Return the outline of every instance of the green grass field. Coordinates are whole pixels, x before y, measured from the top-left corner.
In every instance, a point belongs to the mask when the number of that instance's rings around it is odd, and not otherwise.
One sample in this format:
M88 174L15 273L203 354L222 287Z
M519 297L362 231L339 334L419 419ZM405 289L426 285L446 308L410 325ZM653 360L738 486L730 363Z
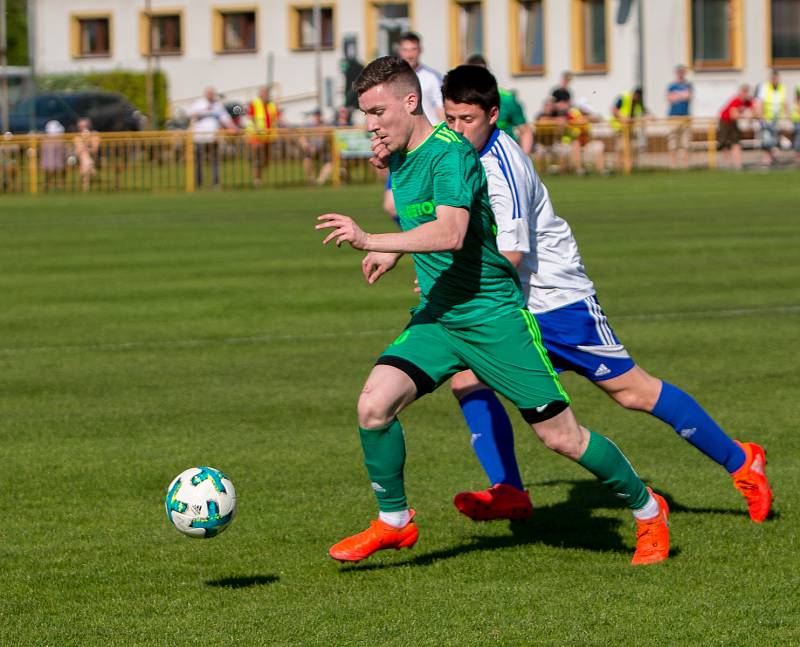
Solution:
M640 365L693 393L733 436L765 444L776 497L773 519L755 526L725 472L652 417L624 411L574 374L563 379L581 421L617 441L648 483L664 492L672 506L673 557L664 564L636 569L628 565L635 539L630 515L581 468L545 450L514 412L519 458L537 510L528 524L473 524L450 505L456 491L486 487L460 413L446 387L415 404L403 416L408 445L407 486L422 534L414 551L380 553L359 566L341 566L326 557L329 544L364 527L376 513L355 427L356 395L376 356L402 327L414 299L409 261L374 287L363 284L356 251L323 248L313 226L316 214L336 209L356 216L371 230L389 229L379 210L380 187L175 195L0 197L0 434L3 498L0 532L0 645L787 645L800 643L799 453L800 176L793 172L733 175L701 173L624 178L548 179L557 210L571 222L609 319ZM185 538L169 526L163 507L164 488L177 473L195 464L213 465L231 475L239 495L239 517L225 534L208 542Z

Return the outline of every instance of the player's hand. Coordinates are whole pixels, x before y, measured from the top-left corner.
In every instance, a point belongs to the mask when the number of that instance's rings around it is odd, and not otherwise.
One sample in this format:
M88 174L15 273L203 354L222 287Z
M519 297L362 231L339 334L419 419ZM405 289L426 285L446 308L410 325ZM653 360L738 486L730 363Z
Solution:
M334 240L338 248L344 242L348 242L352 248L360 250L366 249L369 234L363 231L352 218L341 214L333 213L318 216L320 223L315 226L316 230L329 229L334 229L326 237L323 241L324 245Z
M366 255L362 261L362 271L365 278L369 284L373 284L384 274L394 268L402 254L385 252L371 252Z
M373 157L369 158L369 162L378 169L384 169L388 168L389 158L391 154L389 150L376 134L371 137L371 148L373 152Z

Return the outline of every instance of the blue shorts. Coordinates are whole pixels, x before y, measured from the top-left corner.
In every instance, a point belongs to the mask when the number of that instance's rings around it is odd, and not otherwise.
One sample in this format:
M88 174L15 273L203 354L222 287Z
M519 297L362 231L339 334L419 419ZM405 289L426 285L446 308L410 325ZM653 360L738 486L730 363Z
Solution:
M534 315L541 331L542 340L555 370L560 373L569 370L573 371L592 381L602 381L620 376L634 367L635 363L625 348L619 341L608 323L607 319L595 297L591 296L572 304L547 312Z

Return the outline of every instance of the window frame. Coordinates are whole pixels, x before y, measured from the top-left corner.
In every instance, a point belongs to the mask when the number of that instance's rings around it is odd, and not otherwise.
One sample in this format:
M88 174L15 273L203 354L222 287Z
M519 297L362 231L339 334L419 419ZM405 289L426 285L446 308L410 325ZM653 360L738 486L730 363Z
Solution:
M605 34L605 62L601 64L587 62L587 53L585 44L587 32L584 9L591 0L572 0L571 7L571 14L572 70L579 74L608 74L610 70L611 42L610 1L603 0L603 26Z
M365 50L367 59L372 59L377 47L378 37L378 28L377 21L379 16L378 11L381 5L401 4L406 5L408 14L409 28L412 32L415 28L415 4L414 0L365 0L364 8L365 10Z
M308 3L289 4L288 10L289 20L289 50L299 52L315 51L314 45L307 46L302 44L300 38L300 11L309 10L313 11L315 5ZM326 2L320 4L321 10L329 9L331 12L331 45L322 44L321 51L331 51L336 48L337 36L337 10L334 2Z
M547 7L547 0L530 0L539 3L542 14L543 27L542 32L542 66L526 66L521 62L522 50L518 36L520 27L519 16L519 10L524 0L509 0L509 16L510 68L512 76L545 76L547 72L547 20L548 16Z
M114 53L113 24L113 14L110 12L72 12L70 15L70 47L71 57L77 59L90 59L113 58ZM108 46L107 51L100 53L84 53L81 48L82 34L81 23L90 20L106 20L108 24Z
M160 57L167 56L181 56L185 54L186 41L185 38L185 28L186 22L183 8L163 8L159 7L148 12L144 10L140 11L139 16L139 44L140 54L143 56L151 55ZM153 18L159 18L162 17L177 17L179 20L179 30L180 46L177 51L151 51L152 42L150 38L151 32L151 22Z
M784 70L796 69L800 69L800 57L790 58L775 58L773 54L773 40L772 17L772 7L774 0L765 0L765 5L766 25L765 23L766 35L765 39L766 45L766 51L768 66L772 68Z
M486 3L482 0L450 0L449 7L449 38L450 42L449 53L450 66L453 67L464 63L469 56L476 53L485 54L485 44L486 20L487 16ZM465 5L478 5L482 24L481 35L481 45L480 52L467 52L464 48L464 35L460 30L460 24L461 12Z
M226 55L249 54L258 53L260 44L260 35L259 31L260 23L260 13L258 5L224 5L212 7L212 36L213 52L218 55ZM249 48L233 49L225 48L224 29L225 22L224 17L231 14L241 14L244 13L254 13L254 48Z
M728 4L731 18L728 31L730 50L730 58L726 60L714 60L707 62L702 62L698 66L698 61L695 57L693 42L694 41L693 4L696 0L685 0L685 15L687 28L686 32L687 62L687 68L697 72L711 72L737 70L743 70L744 54L744 9L742 0L725 0Z

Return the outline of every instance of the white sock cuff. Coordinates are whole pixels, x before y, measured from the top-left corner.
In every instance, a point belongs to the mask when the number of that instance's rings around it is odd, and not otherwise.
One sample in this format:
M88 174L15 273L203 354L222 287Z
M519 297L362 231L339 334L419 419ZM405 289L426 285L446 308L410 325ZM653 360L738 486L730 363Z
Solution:
M398 528L404 527L409 523L411 515L409 510L407 508L406 510L394 512L387 512L379 511L379 519L388 525Z
M659 515L659 505L655 498L650 493L649 495L648 501L644 507L633 511L634 519L641 520L651 519Z

